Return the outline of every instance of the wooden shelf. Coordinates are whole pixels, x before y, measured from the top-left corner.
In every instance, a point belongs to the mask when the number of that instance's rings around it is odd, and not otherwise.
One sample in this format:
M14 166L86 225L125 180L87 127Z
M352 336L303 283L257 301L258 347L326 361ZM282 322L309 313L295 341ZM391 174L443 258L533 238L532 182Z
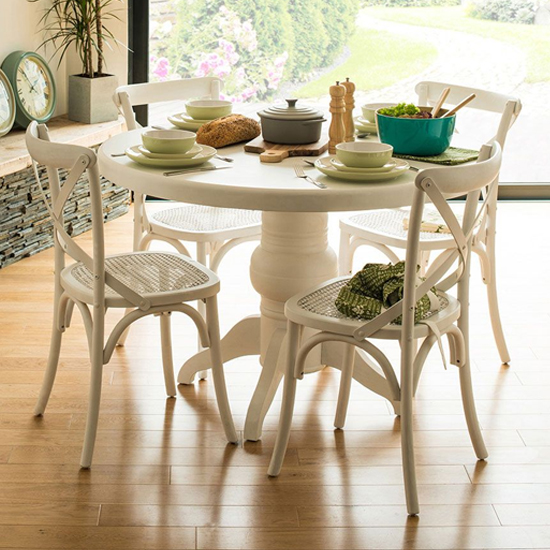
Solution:
M66 143L70 143L90 147L99 144L126 128L122 117L115 121L93 124L87 124L71 121L64 115L50 120L47 125L53 140ZM15 130L0 139L0 177L14 173L31 166L31 160L25 145L25 130Z

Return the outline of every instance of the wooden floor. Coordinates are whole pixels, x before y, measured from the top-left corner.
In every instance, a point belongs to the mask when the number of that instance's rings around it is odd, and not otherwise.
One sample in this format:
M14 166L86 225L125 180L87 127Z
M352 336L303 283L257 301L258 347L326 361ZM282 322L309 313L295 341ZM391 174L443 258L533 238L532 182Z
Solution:
M476 261L474 265L472 307L474 380L480 418L491 457L484 463L475 460L462 417L456 368L445 371L436 352L431 356L418 393L415 422L421 516L406 518L400 466L399 423L383 400L357 385L353 389L349 420L344 431L332 430L338 377L331 369L307 377L298 390L297 415L285 466L279 479L268 479L266 470L275 436L279 401L270 410L262 442L227 446L223 436L210 381L180 388L177 399L164 398L157 321L154 317L134 326L125 347L118 350L106 369L101 418L93 470L79 471L79 458L85 420L89 372L83 327L78 318L65 336L61 368L46 415L35 419L31 413L41 382L49 342L52 290L52 254L50 250L0 271L0 549L142 550L213 549L287 550L550 548L550 241L548 237L549 204L504 204L499 209L499 263L501 306L513 361L510 367L501 366L491 336L484 293ZM223 332L244 315L255 313L259 302L247 279L247 265L254 243L233 251L222 266L221 318ZM238 429L242 429L248 403L259 373L257 358L246 358L227 364L229 393ZM174 348L178 364L194 350L196 336L189 322L174 316ZM130 249L131 217L127 216L106 226L110 252ZM331 241L337 244L337 217L333 217ZM359 261L381 257L364 250ZM120 313L109 312L110 327ZM79 240L89 247L87 235Z

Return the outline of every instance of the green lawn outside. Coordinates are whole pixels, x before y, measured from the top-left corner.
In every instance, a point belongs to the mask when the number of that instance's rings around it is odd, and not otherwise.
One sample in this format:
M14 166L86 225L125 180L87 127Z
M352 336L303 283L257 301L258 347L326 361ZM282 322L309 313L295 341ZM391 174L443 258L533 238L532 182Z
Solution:
M358 90L364 91L383 88L422 71L436 59L438 51L430 44L421 40L404 39L392 33L362 29L358 29L349 42L350 56L343 65L300 88L296 93L296 97L318 97L329 93L329 87L338 80L343 80L348 76L356 85Z
M533 83L550 81L550 27L542 25L525 25L482 20L468 17L461 6L456 7L402 8L384 8L378 7L366 8L368 13L374 17L385 20L418 26L432 27L464 32L498 40L514 45L524 50L527 55L527 82Z

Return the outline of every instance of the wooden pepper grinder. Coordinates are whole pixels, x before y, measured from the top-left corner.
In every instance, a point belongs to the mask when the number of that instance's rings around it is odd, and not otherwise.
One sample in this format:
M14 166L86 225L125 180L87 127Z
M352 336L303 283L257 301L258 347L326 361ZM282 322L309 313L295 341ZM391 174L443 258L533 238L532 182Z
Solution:
M355 130L353 118L353 111L355 106L354 95L356 87L354 83L350 81L347 77L346 81L341 84L346 88L345 103L346 110L344 116L344 123L345 131L344 142L350 142L355 141Z
M330 92L331 98L329 111L331 112L332 118L329 130L329 154L335 154L336 150L336 145L343 142L345 137L344 117L346 109L345 101L344 97L346 93L346 88L337 81L336 84L330 87Z

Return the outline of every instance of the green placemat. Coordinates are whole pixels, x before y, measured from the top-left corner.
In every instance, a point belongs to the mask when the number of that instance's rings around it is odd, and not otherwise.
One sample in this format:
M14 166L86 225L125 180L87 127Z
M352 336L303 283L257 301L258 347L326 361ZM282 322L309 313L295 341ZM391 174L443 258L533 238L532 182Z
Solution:
M479 155L479 151L454 147L450 147L445 151L439 155L431 156L421 156L397 154L392 155L399 158L443 165L457 165L476 160Z

